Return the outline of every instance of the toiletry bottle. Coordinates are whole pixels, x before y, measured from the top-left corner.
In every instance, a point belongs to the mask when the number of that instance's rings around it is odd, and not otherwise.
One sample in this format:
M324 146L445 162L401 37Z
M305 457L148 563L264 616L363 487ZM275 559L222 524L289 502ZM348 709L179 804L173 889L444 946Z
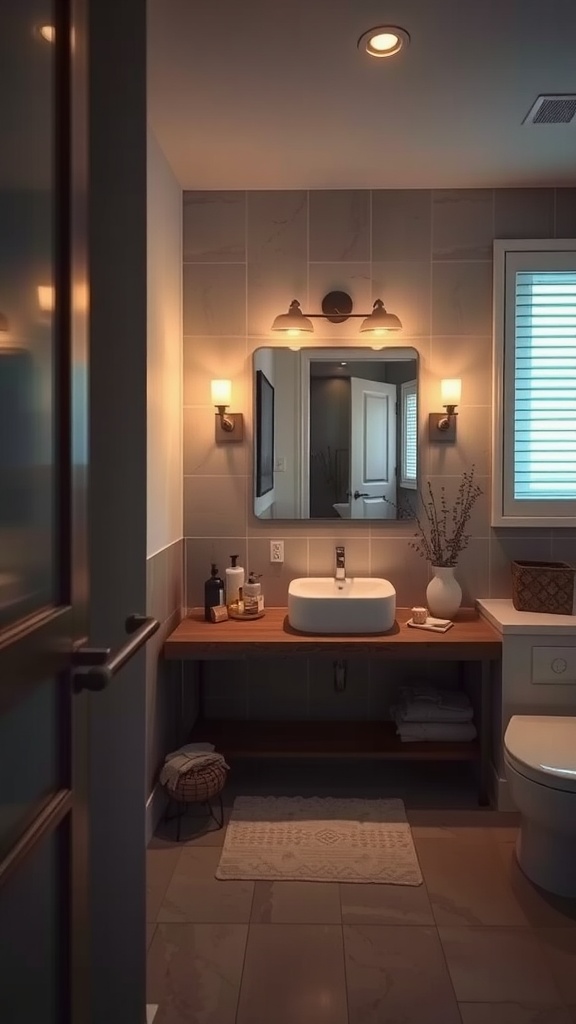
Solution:
M217 565L212 562L211 573L211 577L205 582L204 589L205 621L211 621L210 610L211 607L220 605L224 603L224 583L219 575Z
M226 590L225 597L228 608L234 605L237 606L242 597L242 589L244 585L244 568L237 565L238 555L230 555L231 565L226 568L225 574Z
M249 615L255 615L263 610L263 598L261 585L259 581L260 575L250 572L248 580L243 589L244 609L244 614Z

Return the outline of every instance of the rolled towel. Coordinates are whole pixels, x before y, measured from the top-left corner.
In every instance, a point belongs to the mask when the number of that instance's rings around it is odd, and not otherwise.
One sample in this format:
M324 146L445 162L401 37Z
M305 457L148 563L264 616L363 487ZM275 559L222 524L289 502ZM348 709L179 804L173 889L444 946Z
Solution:
M397 732L402 742L442 741L465 742L474 740L478 734L474 722L464 723L440 723L434 722L414 723L397 722Z
M183 754L192 754L202 752L213 752L215 748L214 744L207 742L197 742L184 745L174 751L167 754L165 758L165 762L170 760L174 757Z
M197 768L202 769L211 766L221 766L229 770L229 766L221 754L212 752L196 752L188 753L177 752L165 763L160 774L160 783L173 789L181 776Z

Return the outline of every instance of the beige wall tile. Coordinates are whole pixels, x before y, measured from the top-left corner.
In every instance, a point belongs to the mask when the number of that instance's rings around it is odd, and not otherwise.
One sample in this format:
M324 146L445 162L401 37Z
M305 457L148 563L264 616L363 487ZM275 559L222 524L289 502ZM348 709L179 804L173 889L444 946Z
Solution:
M246 268L244 264L197 264L184 264L183 275L183 335L241 335L246 333Z
M247 472L247 441L235 443L215 444L215 424L216 416L212 406L207 407L185 407L183 414L183 462L185 476L204 475L222 475L245 476Z
M366 190L314 190L309 193L309 259L314 262L364 260L370 260L370 192Z
M492 388L492 338L488 335L484 337L471 337L463 344L453 337L432 337L430 344L430 360L429 367L431 376L434 380L434 408L426 411L435 411L439 410L440 380L444 378L460 378L462 382L462 405L480 405L485 406L491 404Z
M555 190L555 238L576 238L576 188L559 188Z
M284 564L270 564L270 539L264 538L250 537L248 541L248 569L261 574L261 582L265 605L270 607L285 606L287 602L287 593L290 580L296 577L308 575L308 540L304 537L289 537L285 540L284 549Z
M492 302L492 261L472 261L466 262L448 261L434 263L432 270L432 314L431 329L433 335L487 336L491 334Z
M424 190L373 190L372 195L372 259L378 261L430 260L431 250L431 191Z
M184 536L209 537L236 537L246 533L246 500L247 478L242 476L185 476L184 481Z
M246 193L242 191L184 191L183 196L183 254L184 262L244 262L246 258Z
M248 191L247 198L248 228L247 235L247 258L250 263L282 263L296 259L307 259L307 191Z
M554 189L536 188L495 189L494 238L552 238L554 234Z
M491 259L493 235L493 209L494 195L492 189L453 189L434 191L432 195L432 238L433 260L480 260Z

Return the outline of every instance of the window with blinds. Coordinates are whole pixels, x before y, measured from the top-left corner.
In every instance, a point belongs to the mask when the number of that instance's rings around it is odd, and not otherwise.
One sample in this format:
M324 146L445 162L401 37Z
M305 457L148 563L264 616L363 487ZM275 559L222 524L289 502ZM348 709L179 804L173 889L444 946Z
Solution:
M494 360L492 478L492 526L576 526L576 239L545 240L495 240L494 245Z
M576 272L547 271L543 272L516 272L514 455L514 498L523 501L532 499L571 500L576 499Z
M418 433L417 408L417 383L414 379L401 385L401 440L400 463L400 486L405 488L416 489L417 485L417 455Z

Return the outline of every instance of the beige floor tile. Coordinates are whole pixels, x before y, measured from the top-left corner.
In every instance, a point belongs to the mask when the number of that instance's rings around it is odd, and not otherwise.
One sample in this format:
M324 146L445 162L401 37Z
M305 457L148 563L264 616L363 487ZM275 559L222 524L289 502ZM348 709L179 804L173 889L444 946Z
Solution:
M498 925L525 926L528 922L509 884L495 845L487 841L474 844L456 839L423 839L416 836L415 843L426 886L429 894L436 923L443 926L460 925Z
M235 1019L248 929L246 925L230 924L161 924L157 926L148 958L147 999L160 1005L154 1024L235 1024Z
M531 925L543 927L576 927L576 899L568 899L548 893L536 886L524 875L517 862L515 854L515 844L511 842L497 843L497 850L506 875L508 886L513 893L525 916Z
M182 850L157 916L157 921L168 922L244 923L249 921L253 895L254 883L250 881L220 881L214 877L221 853L219 849L208 847L195 848L189 847Z
M543 949L544 955L552 973L556 985L565 1003L576 1007L576 930L572 928L547 928L537 928L536 933Z
M338 925L296 925L252 924L250 928L237 1019L237 1024L338 1024L348 1024L342 931Z
M438 930L457 998L463 1002L516 1002L537 1003L550 1006L562 1004L559 993L543 955L542 949L535 934L528 928L498 927L440 927Z
M557 1006L547 1007L517 1002L507 1003L460 1003L459 1007L462 1020L462 1024L572 1024L572 1020L569 1012L566 1008Z
M453 990L435 928L425 927L347 926L343 928L344 935L349 1011L349 1024L444 1024L459 1024L460 1018Z
M428 895L424 885L417 886L340 883L340 896L343 924L417 925L431 925L435 924Z
M340 901L338 883L324 883L289 881L256 881L254 888L254 897L252 906L251 921L255 923L334 924L341 924Z
M155 921L180 855L180 850L167 848L162 850L148 850L146 854L146 883L147 887L146 912L146 918L150 923Z

